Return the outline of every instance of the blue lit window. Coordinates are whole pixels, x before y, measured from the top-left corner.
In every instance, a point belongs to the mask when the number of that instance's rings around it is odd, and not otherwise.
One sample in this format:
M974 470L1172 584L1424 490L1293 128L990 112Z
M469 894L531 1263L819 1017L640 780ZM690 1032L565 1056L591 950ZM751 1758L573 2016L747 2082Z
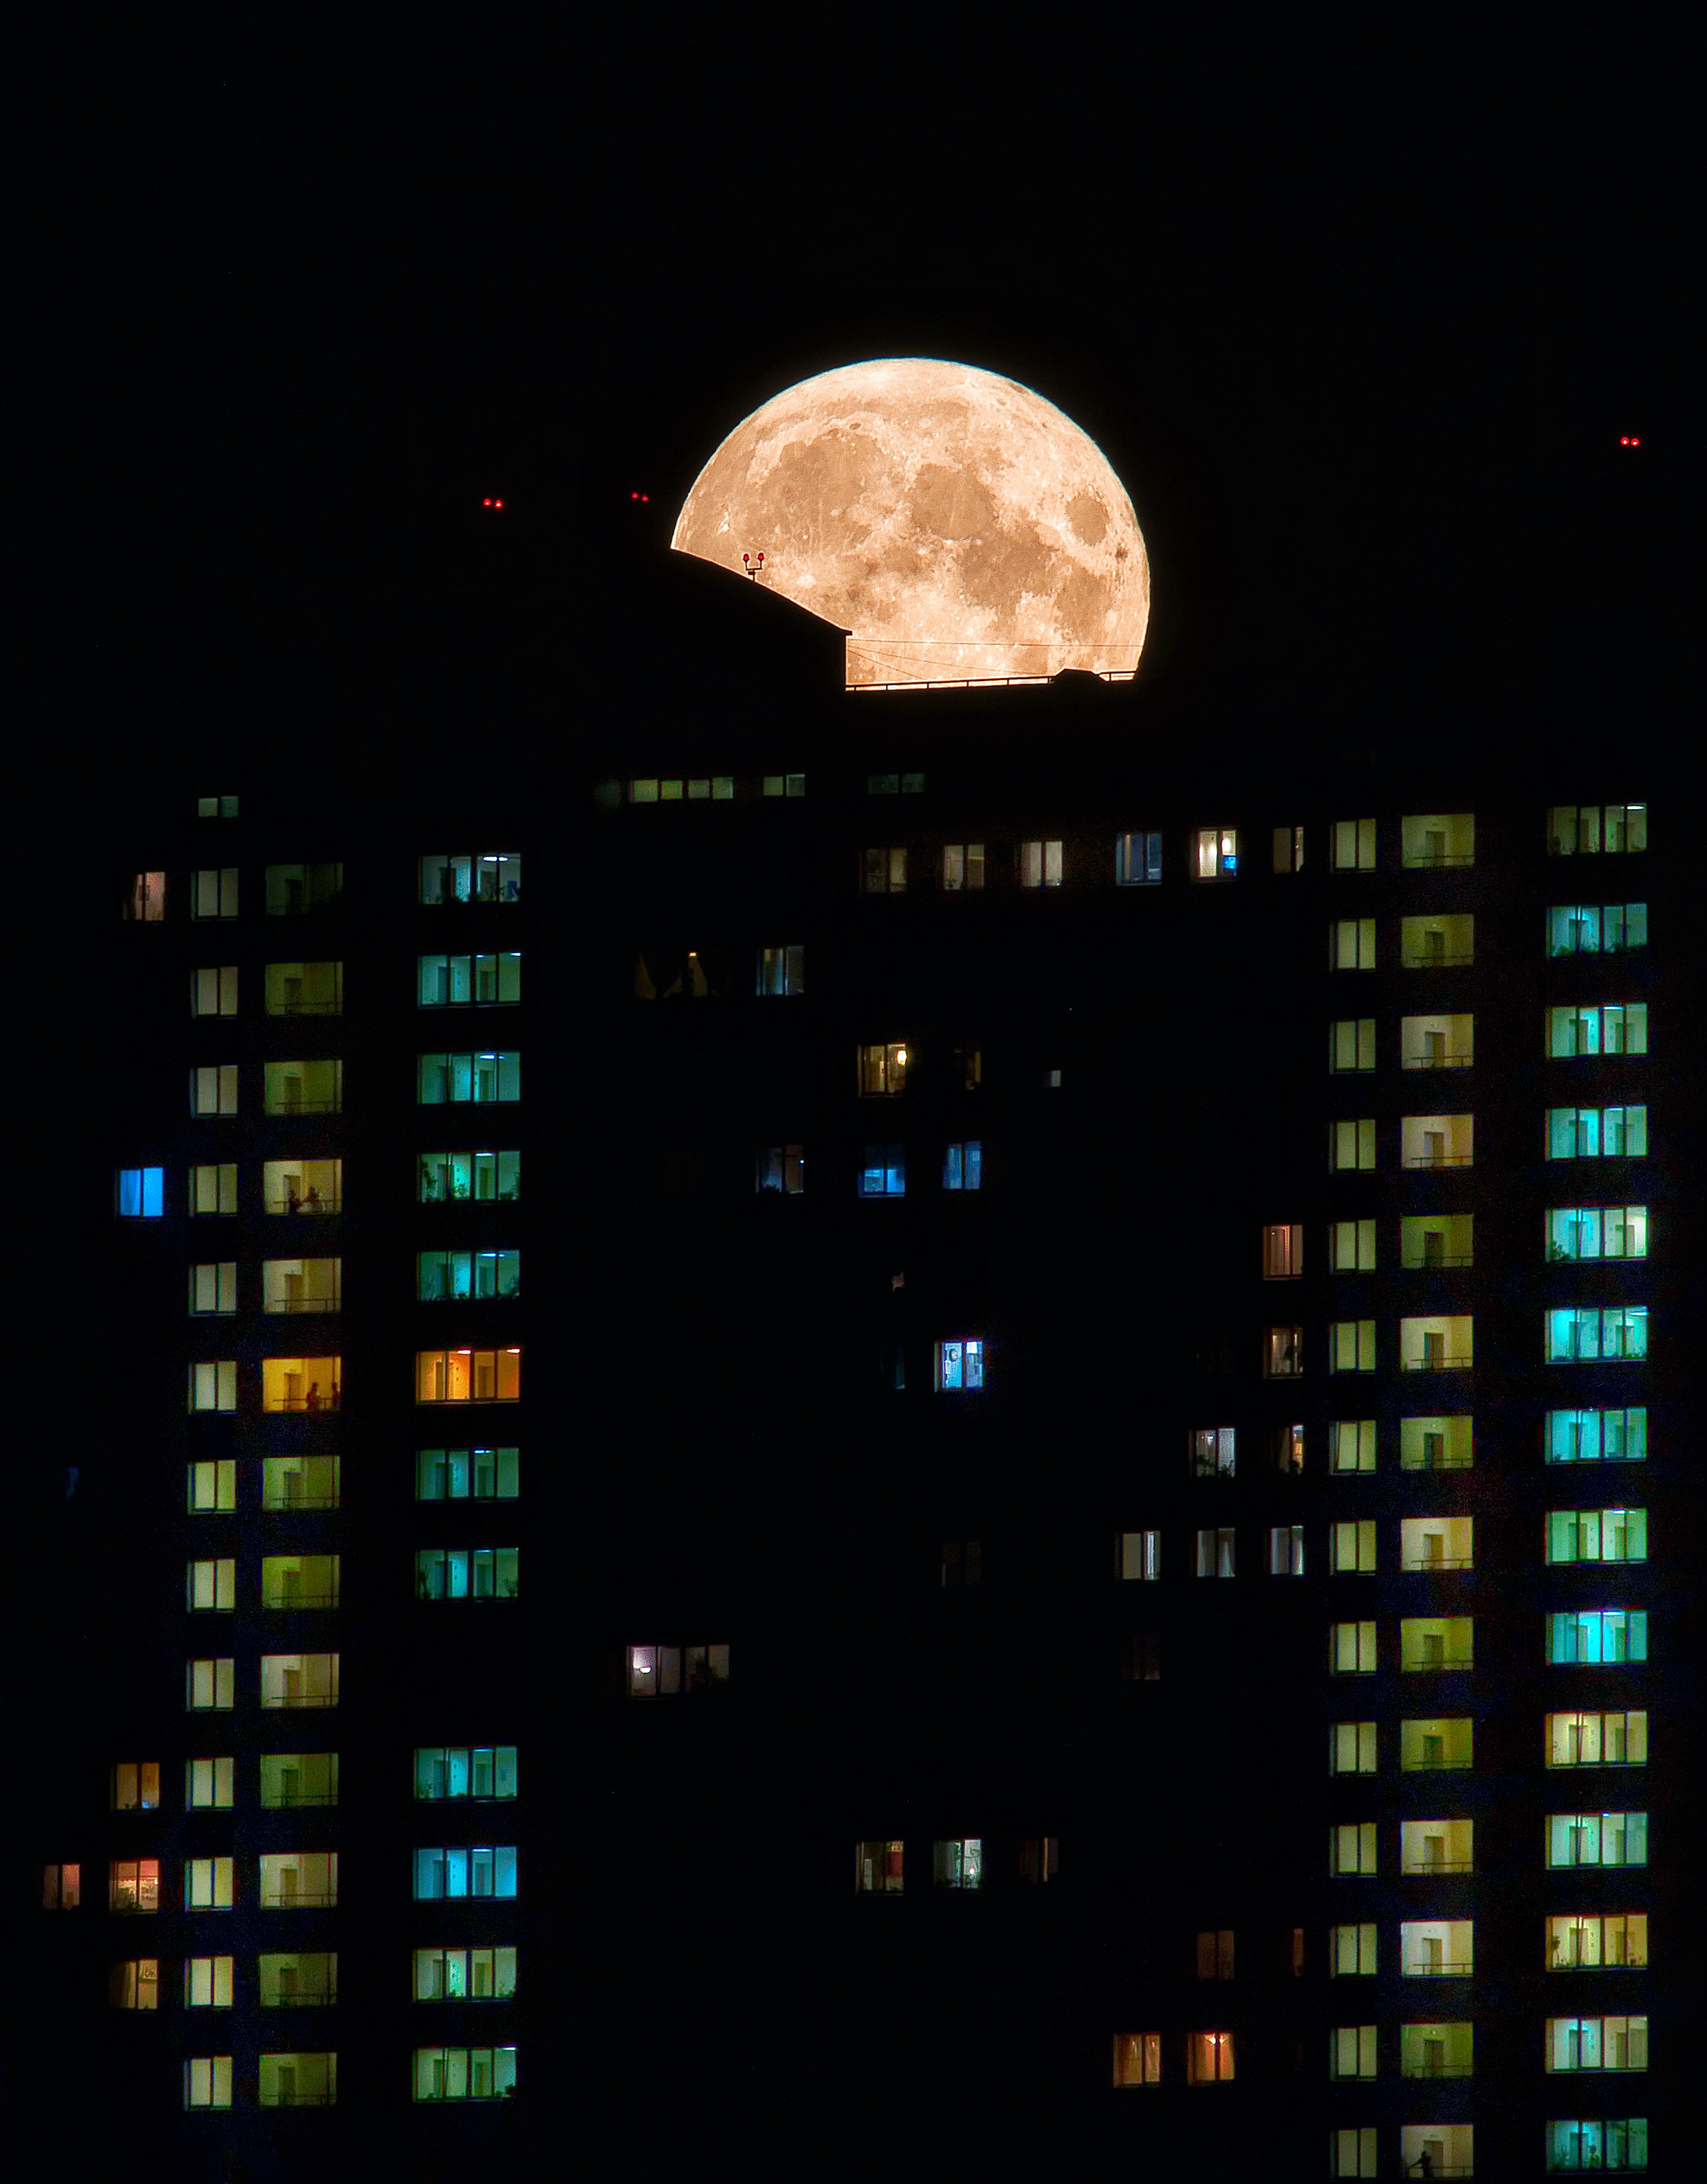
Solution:
M1626 1306L1599 1310L1590 1307L1560 1307L1546 1313L1546 1356L1549 1362L1577 1362L1598 1359L1639 1359L1648 1356L1648 1307Z
M1555 1664L1612 1665L1626 1662L1642 1662L1647 1660L1647 1612L1589 1609L1554 1613L1548 1618L1548 1660Z
M904 1195L905 1192L904 1146L898 1145L868 1145L865 1149L864 1160L860 1173L859 1195L869 1197Z
M949 1190L976 1190L981 1188L981 1145L980 1141L964 1141L948 1145L945 1151L942 1187Z
M1159 832L1129 832L1115 836L1115 882L1120 886L1159 884L1162 876L1162 838Z
M944 1340L937 1345L937 1388L944 1391L981 1389L984 1384L984 1343L981 1339Z
M155 1218L163 1216L163 1167L120 1168L118 1176L118 1213L122 1217Z
M1609 1461L1644 1461L1647 1454L1645 1406L1625 1409L1560 1409L1547 1413L1544 1441L1546 1461L1550 1463Z

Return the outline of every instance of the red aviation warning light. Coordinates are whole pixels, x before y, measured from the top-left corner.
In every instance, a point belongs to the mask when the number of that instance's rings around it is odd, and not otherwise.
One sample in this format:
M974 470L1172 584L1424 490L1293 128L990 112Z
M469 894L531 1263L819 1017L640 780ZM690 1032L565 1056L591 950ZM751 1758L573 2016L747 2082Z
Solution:
M502 510L504 504L503 499L488 496L483 499L483 506L489 509Z
M765 556L761 549L757 554L755 566L749 554L743 551L742 557L744 571L754 579L762 570Z
M637 502L645 503L649 501L649 493L636 490L631 492L631 500Z
M1639 447L1641 443L1640 436L1626 435L1621 436L1620 445L1627 448Z

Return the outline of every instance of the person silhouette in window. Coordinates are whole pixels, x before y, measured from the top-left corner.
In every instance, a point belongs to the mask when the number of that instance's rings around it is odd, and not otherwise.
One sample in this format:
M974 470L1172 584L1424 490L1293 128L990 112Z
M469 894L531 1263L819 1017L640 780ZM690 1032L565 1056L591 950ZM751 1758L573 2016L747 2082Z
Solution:
M310 1384L304 1400L304 1410L310 1413L317 1412L320 1406L317 1381Z

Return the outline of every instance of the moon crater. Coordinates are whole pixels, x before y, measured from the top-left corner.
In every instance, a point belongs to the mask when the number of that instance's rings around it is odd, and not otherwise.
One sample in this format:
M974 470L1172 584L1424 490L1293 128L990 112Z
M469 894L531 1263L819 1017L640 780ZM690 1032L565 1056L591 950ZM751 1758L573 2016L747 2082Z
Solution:
M1045 398L1016 382L963 364L902 358L850 365L802 382L772 398L731 432L703 470L678 515L672 545L738 571L742 552L765 553L765 582L848 629L848 682L868 683L1054 674L1068 666L1127 675L1137 666L1148 623L1149 569L1131 499L1093 441Z

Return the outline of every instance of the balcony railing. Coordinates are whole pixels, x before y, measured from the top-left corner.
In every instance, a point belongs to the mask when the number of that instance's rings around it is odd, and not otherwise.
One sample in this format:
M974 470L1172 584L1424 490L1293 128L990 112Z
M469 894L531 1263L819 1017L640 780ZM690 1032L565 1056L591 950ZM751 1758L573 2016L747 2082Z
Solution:
M1418 1461L1409 1462L1401 1458L1401 1470L1432 1471L1464 1469L1473 1468L1473 1456L1469 1453L1460 1454L1450 1451L1431 1454L1426 1450Z
M338 1593L334 1591L281 1596L264 1596L262 1606L265 1612L287 1612L298 1609L308 1610L336 1608L339 1603Z
M1473 951L1466 950L1460 952L1437 954L1410 952L1402 957L1403 968L1421 968L1471 966L1474 961Z
M341 1311L341 1300L337 1297L287 1297L264 1300L263 1312L270 1315L297 1314L327 1314Z
M1401 1661L1401 1673L1468 1670L1473 1669L1473 1657L1469 1654L1452 1653L1433 1658L1421 1658Z
M1421 1169L1473 1165L1473 1155L1439 1154L1421 1153L1405 1156L1403 1166L1409 1169Z
M295 1494L264 1498L263 1509L269 1513L287 1513L297 1510L305 1511L337 1508L340 1505L340 1496L336 1492L321 1495Z
M327 1214L337 1214L342 1209L341 1198L324 1197L312 1193L299 1201L288 1196L265 1201L264 1211L270 1214L285 1216Z
M1413 1372L1470 1369L1473 1364L1473 1355L1467 1353L1441 1353L1400 1358L1401 1371Z
M263 1798L261 1808L264 1810L286 1810L313 1807L330 1807L336 1803L336 1791L298 1791L288 1794L281 1793L270 1799Z
M336 1890L314 1892L301 1890L287 1893L281 1891L262 1894L260 1903L262 1908L333 1908L338 1901Z
M1471 1873L1474 1871L1473 1858L1413 1862L1402 1865L1401 1871L1404 1877L1430 1877L1439 1875Z
M320 2106L335 2104L335 2095L329 2091L312 2092L275 2092L270 2094L264 2091L259 2097L259 2105L263 2107L282 2107Z
M305 1394L295 1396L281 1396L264 1401L263 1408L265 1412L292 1412L313 1415L336 1412L340 1407L340 1390L336 1388L329 1394Z
M1454 1569L1470 1569L1473 1568L1473 1557L1470 1555L1417 1557L1405 1561L1402 1566L1405 1571L1426 1574L1432 1571Z
M323 1113L341 1112L341 1103L336 1098L323 1100L292 1099L287 1098L275 1100L266 1105L264 1111L268 1116L282 1117Z
M1413 2064L1402 2064L1401 2075L1404 2079L1431 2080L1468 2078L1473 2075L1473 2063L1422 2063ZM1436 2175L1454 2173L1449 2170L1436 2170Z
M1430 869L1466 868L1473 866L1475 861L1473 854L1447 854L1432 855L1421 852L1405 854L1403 859L1402 869Z
M1473 1763L1470 1759L1426 1758L1406 1760L1401 1758L1400 1772L1428 1772L1471 1771Z
M1465 1977L1473 1975L1474 1964L1473 1958L1436 1962L1415 1962L1403 1966L1401 1976L1408 1977Z
M1437 1056L1424 1054L1407 1056L1403 1059L1401 1067L1406 1070L1431 1070L1465 1068L1473 1066L1473 1054L1444 1054Z
M264 1694L261 1702L263 1709L284 1709L298 1710L326 1708L337 1706L338 1701L336 1693L309 1695Z
M279 1992L269 1997L263 1993L260 2001L261 2008L331 2007L336 2001L336 1996L325 1992L288 1994Z
M1473 1265L1473 1254L1470 1251L1460 1253L1425 1253L1421 1256L1405 1258L1402 1262L1405 1271L1428 1271L1438 1268L1465 1268Z

